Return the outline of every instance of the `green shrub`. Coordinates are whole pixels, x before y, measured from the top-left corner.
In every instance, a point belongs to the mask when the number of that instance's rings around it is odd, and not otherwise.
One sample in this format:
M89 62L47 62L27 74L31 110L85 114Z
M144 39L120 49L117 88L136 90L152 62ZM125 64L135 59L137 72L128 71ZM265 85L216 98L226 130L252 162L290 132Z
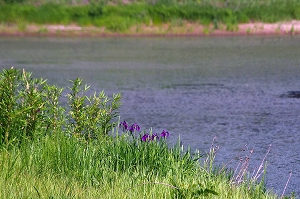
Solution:
M298 7L296 7L294 11L294 18L299 20L300 18L300 6Z
M73 83L73 85L70 89L72 90L68 95L68 103L70 110L68 116L68 131L76 136L83 137L88 140L93 139L100 135L106 134L114 127L115 123L110 122L119 115L116 112L119 107L120 103L121 95L119 94L113 95L113 99L109 99L107 95L105 95L104 91L100 92L97 96L96 92L95 94L89 97L85 95L89 88L90 87L85 85L82 89L82 80L77 78Z
M282 21L287 20L296 19L295 13L298 8L299 8L300 4L299 2L289 1L274 1L273 3L267 4L254 4L253 6L249 7L245 7L240 9L239 12L242 13L248 17L249 19L259 21L273 23L278 21Z
M99 17L103 15L103 7L100 5L91 5L90 7L89 5L88 16L92 18Z
M67 11L67 9L63 6L57 4L53 4L49 3L50 4L45 4L39 7L35 13L31 13L34 15L31 15L31 21L37 23L41 24L50 23L64 23L62 24L69 23L70 21L70 16Z
M106 27L107 30L114 32L123 32L129 29L133 23L128 17L114 16L109 16L107 17L99 18L94 20L93 24L99 27Z
M98 95L89 96L80 95L81 89L81 84L82 80L77 79L73 82L73 86L69 95L69 100L68 104L70 108L60 105L59 101L63 89L53 86L48 85L45 80L32 78L32 74L25 71L21 71L13 68L8 70L4 69L0 76L0 145L8 145L22 142L27 139L31 140L49 134L58 133L64 131L64 133L89 140L103 134L107 134L115 124L112 120L117 116L117 110L120 104L121 94L113 95L113 99L109 99L102 90ZM84 94L88 89L87 85L81 94Z
M180 16L180 9L176 6L167 6L163 4L164 5L158 5L151 7L149 7L149 14L152 19L153 19L154 23L155 21L160 22L166 22L171 21L171 19L175 18L179 16Z
M0 145L4 144L8 145L12 142L19 142L26 138L32 139L39 133L43 130L42 129L47 127L47 124L44 123L44 118L43 112L46 106L47 98L45 95L45 81L42 79L32 79L31 74L24 71L21 72L15 69L11 69L9 70L4 70L0 77L0 116L1 120L0 131Z
M76 21L80 19L81 18L89 16L89 14L90 6L75 6L71 7L66 7L66 11L68 15L69 15L71 20Z
M16 21L16 17L17 18L22 14L17 14L21 11L20 10L18 5L1 5L0 3L0 21L8 23L10 22L14 22Z
M107 22L105 26L108 30L115 32L123 32L129 29L131 25L130 19L128 18L119 17L115 16L117 17L113 17L108 21Z
M138 17L149 14L148 13L148 6L144 4L133 4L129 5L117 6L108 5L103 8L103 14L106 15L116 15L126 17Z
M9 4L21 3L25 3L27 1L25 0L3 0L4 3Z

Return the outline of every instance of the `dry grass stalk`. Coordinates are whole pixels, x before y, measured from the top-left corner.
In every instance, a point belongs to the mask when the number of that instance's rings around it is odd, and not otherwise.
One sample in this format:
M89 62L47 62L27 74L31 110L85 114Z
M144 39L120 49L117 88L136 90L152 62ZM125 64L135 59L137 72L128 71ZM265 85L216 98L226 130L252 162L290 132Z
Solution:
M205 161L204 160L204 165L208 166L209 165L211 169L212 169L211 167L214 160L216 156L217 151L219 150L219 146L214 146L214 142L217 138L217 136L215 136L212 141L212 143L210 149L210 150Z
M253 174L254 174L251 178L252 183L253 182L257 181L260 176L261 176L264 171L264 169L263 169L266 162L266 160L265 160L270 151L271 147L271 146L270 144L268 150L263 159L260 165L256 171L255 173L255 170Z
M250 151L248 156L242 157L239 158L239 162L235 170L232 178L231 181L232 184L240 184L244 182L245 174L246 176L249 166L249 164L250 158L254 150L250 150ZM243 150L244 152L246 147L246 145Z
M246 178L247 173L248 174L250 158L254 151L252 148L249 152L249 155L242 157L237 156L235 157L239 157L239 161L234 171L233 175L231 179L231 184L233 184L237 185L242 183L245 182ZM253 173L249 180L250 180L251 183L254 183L258 181L258 180L264 172L265 171L266 159L266 158L270 151L271 147L271 145L270 145L267 152L261 162L259 166L256 170L254 169ZM246 145L241 152L238 153L240 154L242 152L247 150L246 147L247 149ZM232 162L233 158L229 163L225 164L227 165L231 162Z
M292 170L289 175L288 179L285 186L281 196L280 198L284 198L284 194L289 182L292 175Z

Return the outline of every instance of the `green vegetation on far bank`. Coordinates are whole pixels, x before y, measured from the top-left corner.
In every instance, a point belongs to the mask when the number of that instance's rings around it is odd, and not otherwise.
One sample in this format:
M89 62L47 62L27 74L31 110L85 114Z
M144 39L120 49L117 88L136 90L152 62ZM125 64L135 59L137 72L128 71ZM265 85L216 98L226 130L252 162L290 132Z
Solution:
M0 23L5 24L77 24L81 26L91 26L104 27L108 30L114 32L124 32L132 27L144 24L149 26L156 25L160 25L164 23L175 23L179 26L184 21L200 23L204 25L213 24L214 28L218 29L221 24L225 24L228 30L235 30L236 25L240 23L246 23L251 21L270 22L286 21L287 20L300 19L300 0L255 0L251 1L245 0L185 0L181 1L177 0L131 1L107 1L103 0L99 1L52 1L42 0L38 1L32 0L0 0Z
M12 69L4 70L0 75L0 198L110 198L115 199L156 198L177 199L208 198L228 199L253 198L279 198L265 188L263 177L265 169L260 166L253 177L248 175L249 156L243 157L242 162L238 161L236 170L234 171L214 165L214 158L218 149L213 144L208 154L193 153L178 143L172 146L167 143L168 136L172 136L166 129L159 133L141 129L136 123L130 125L125 121L121 122L117 120L118 116L117 111L120 104L121 95L117 94L110 98L102 91L91 96L86 95L89 86L83 86L80 79L73 80L65 103L61 103L62 89L52 85L48 85L45 80L33 78L29 72Z

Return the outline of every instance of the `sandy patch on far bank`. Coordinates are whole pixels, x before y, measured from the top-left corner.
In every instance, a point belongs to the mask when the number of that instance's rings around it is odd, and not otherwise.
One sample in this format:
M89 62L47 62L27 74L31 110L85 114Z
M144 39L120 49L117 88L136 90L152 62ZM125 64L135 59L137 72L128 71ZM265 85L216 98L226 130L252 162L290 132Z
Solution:
M28 36L32 35L39 36L37 35L46 36L202 36L206 35L210 36L217 35L286 35L290 34L293 35L300 34L300 19L287 22L269 23L263 23L257 22L237 25L232 27L228 27L224 24L220 24L216 27L212 25L206 26L196 23L184 22L180 25L165 24L157 26L150 26L142 25L131 27L129 30L119 33L112 32L105 29L105 27L95 27L93 26L83 27L76 25L37 25L31 24L27 25L23 24L0 24L0 36Z
M239 27L239 32L247 33L252 34L300 34L300 21L294 20L293 21L287 22L282 22L273 24L269 23L258 23L240 24Z

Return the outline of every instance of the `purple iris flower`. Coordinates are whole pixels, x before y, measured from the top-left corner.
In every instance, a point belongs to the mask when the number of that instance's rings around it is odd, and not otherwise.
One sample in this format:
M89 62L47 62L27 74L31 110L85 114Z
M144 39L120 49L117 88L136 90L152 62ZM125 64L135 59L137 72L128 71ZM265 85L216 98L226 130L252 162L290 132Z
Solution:
M135 131L139 131L140 130L140 126L138 124L134 123L135 124L132 124L130 128L129 129L129 130L131 133Z
M160 135L161 137L165 138L169 137L169 132L165 130L164 129Z
M149 141L149 137L150 137L148 133L147 133L143 135L141 139L143 142Z
M159 140L159 136L155 133L150 136L150 140Z
M126 121L122 121L124 122L121 122L119 126L122 126L123 128L123 130L128 130L128 123Z

